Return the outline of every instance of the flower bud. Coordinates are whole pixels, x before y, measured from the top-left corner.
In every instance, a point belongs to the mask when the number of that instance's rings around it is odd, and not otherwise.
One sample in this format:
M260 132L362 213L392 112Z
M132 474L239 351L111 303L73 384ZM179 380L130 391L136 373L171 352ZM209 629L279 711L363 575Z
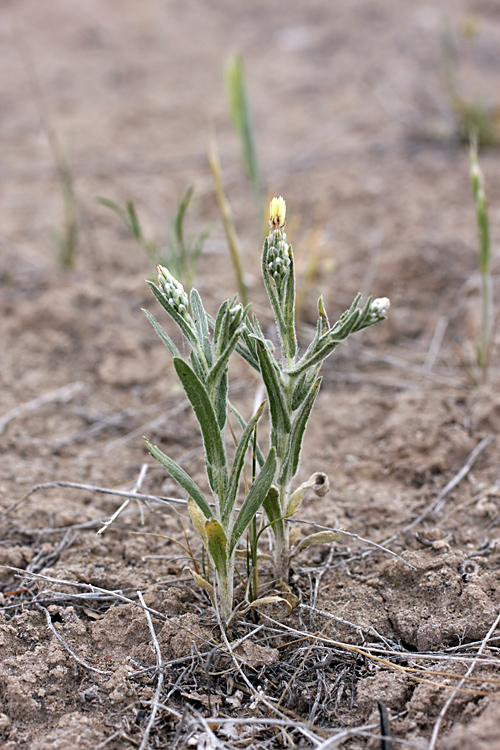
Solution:
M167 300L169 306L175 311L184 317L188 318L188 297L182 285L164 266L157 265L158 277L158 285L161 291Z
M376 298L372 303L370 309L370 317L373 319L383 318L386 317L390 308L390 300L386 297L381 298Z
M286 202L281 196L280 197L272 199L270 203L270 215L269 224L272 229L280 229L284 228L286 221Z

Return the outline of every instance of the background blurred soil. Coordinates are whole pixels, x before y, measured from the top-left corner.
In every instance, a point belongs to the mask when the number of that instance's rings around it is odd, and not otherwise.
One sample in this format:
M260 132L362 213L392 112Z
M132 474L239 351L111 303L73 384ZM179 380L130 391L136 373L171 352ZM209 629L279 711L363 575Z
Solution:
M315 547L294 566L295 593L308 605L317 582L317 607L356 625L358 630L305 614L289 620L348 643L361 643L370 630L412 652L438 652L483 639L496 619L500 600L499 374L497 348L486 385L472 364L480 304L476 229L465 148L459 142L443 79L443 30L458 36L472 18L478 34L458 62L465 94L490 99L500 90L500 5L489 0L406 3L395 0L312 0L307 3L180 0L72 0L18 0L0 5L1 64L0 417L56 389L71 385L67 395L11 416L0 435L0 507L4 511L36 484L59 480L130 490L147 462L143 493L179 496L179 489L148 456L141 437L145 434L203 482L203 456L197 429L175 380L170 358L140 309L147 306L168 326L143 280L154 270L113 214L96 203L96 196L135 201L146 233L164 238L180 194L192 183L197 188L186 229L192 235L212 225L195 281L210 313L236 288L205 155L208 125L217 133L225 185L234 211L255 307L273 333L258 272L262 236L227 109L223 70L233 50L243 55L261 166L268 192L287 198L290 236L301 264L308 249L321 247L320 277L303 307L301 341L307 343L320 289L332 320L349 306L355 292L391 297L390 320L351 339L325 363L323 388L307 435L301 479L318 470L328 472L333 489L324 499L304 503L304 520L342 528L379 543L405 529L444 489L483 438L492 437L467 475L448 495L437 513L399 536L389 547L415 565L412 571L390 557L346 537L330 551ZM126 748L140 746L141 722L156 688L154 678L130 679L129 674L155 664L148 625L141 610L125 603L84 607L80 601L47 604L53 625L82 660L100 670L92 672L71 657L48 627L44 611L29 605L36 591L72 589L25 581L1 567L0 741L5 748ZM159 637L165 662L213 644L210 612L183 570L182 551L164 535L182 540L181 511L153 505L133 506L101 537L95 529L121 505L116 496L60 488L40 491L1 517L0 563L132 596L140 589L149 605L168 616ZM426 748L439 712L450 693L379 665L359 661L330 714L316 717L316 726L327 730L377 722L376 703L382 699L393 714L392 735ZM496 685L480 681L455 699L444 719L436 748L498 748L500 701ZM47 129L56 132L74 176L80 227L75 269L61 270L54 238L63 221L61 189ZM500 155L493 148L480 154L490 203L496 285L500 228ZM258 383L242 362L234 360L233 397L249 416ZM190 704L207 717L213 711L198 692L181 686L171 693L172 705ZM151 747L170 747L177 728L168 712L150 736ZM298 717L308 718L319 682L292 705ZM248 715L248 695L238 705L222 695L222 715ZM253 739L221 736L225 747L250 746ZM475 670L480 677L499 678L496 663ZM378 747L375 740L351 738L345 747ZM273 733L268 747L288 746L286 736ZM496 656L497 631L484 653ZM193 548L199 544L186 523Z

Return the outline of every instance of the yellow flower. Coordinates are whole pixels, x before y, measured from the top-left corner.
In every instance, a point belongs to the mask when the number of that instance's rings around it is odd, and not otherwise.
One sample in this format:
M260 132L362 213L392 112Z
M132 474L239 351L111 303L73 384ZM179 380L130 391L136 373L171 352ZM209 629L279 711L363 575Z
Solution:
M280 197L272 199L270 203L270 219L269 223L272 229L281 229L285 226L286 220L286 203L284 199L280 195Z

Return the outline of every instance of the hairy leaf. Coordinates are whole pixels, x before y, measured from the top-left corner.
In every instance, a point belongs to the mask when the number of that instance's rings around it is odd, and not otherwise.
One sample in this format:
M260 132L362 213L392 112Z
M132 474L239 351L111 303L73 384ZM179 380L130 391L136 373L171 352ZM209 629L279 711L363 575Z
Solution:
M225 449L215 412L204 385L189 365L177 356L173 361L177 373L195 413L201 429L205 451L207 473L211 487L220 500L224 497L227 483L227 462Z
M212 517L213 513L202 491L194 481L187 473L187 472L158 448L152 444L145 438L146 444L152 456L158 460L163 467L188 494L194 500L207 519Z

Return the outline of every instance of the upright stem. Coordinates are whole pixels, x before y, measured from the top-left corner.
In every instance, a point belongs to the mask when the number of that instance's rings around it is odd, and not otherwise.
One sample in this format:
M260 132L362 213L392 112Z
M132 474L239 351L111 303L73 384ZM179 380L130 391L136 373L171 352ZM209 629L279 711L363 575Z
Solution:
M478 350L478 365L482 368L484 377L486 380L486 375L489 357L489 345L491 328L492 308L492 285L491 276L489 269L482 273L482 316L480 338Z
M221 571L221 575L216 569L216 593L220 616L225 628L228 625L233 611L233 598L234 576L234 558L227 561L227 567L225 571Z

